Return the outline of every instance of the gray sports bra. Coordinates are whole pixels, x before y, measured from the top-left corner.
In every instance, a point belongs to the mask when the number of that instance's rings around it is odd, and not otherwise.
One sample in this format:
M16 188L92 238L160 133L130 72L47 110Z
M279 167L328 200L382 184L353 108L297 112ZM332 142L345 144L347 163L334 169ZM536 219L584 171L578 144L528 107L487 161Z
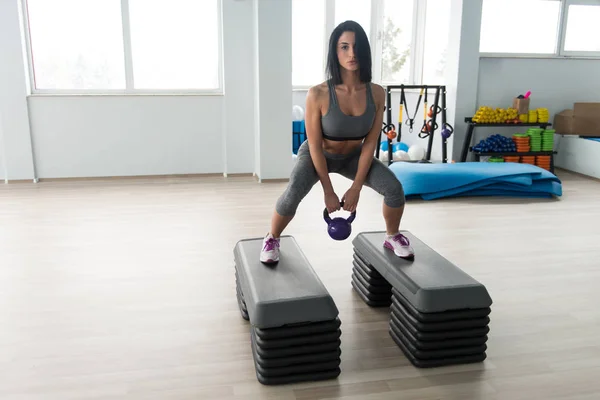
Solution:
M367 106L365 111L362 115L356 116L350 116L343 113L340 108L337 99L335 88L331 81L328 81L329 93L329 109L327 113L321 117L321 124L323 137L329 140L335 141L354 140L360 140L365 138L371 129L375 118L376 108L373 98L370 83L367 84Z

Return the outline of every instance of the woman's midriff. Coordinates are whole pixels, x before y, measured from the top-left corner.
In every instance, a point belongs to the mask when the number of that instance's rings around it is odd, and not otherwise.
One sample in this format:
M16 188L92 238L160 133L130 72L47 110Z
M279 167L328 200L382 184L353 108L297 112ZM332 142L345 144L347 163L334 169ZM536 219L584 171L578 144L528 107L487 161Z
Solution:
M323 150L329 153L334 154L348 154L359 147L360 147L363 141L361 140L336 141L333 141L323 138L322 143L323 141Z

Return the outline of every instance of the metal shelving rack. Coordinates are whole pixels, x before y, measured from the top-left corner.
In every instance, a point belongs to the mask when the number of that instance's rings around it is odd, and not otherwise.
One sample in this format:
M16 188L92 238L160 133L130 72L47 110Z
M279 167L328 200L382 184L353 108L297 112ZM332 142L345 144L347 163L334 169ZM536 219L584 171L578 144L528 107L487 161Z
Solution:
M496 128L507 127L517 128L524 127L539 127L545 129L553 124L549 123L479 123L472 121L472 117L466 117L464 121L468 124L466 136L463 145L460 161L465 162L469 151L474 153L477 162L483 156L551 156L551 161L550 172L554 173L554 157L555 151L514 152L479 152L473 151L471 144L472 138L475 128L480 127L492 127Z

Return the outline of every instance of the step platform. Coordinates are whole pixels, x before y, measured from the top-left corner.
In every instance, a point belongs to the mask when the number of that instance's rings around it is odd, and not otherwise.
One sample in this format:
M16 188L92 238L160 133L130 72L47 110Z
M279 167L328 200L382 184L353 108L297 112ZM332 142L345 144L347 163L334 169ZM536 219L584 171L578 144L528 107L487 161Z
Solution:
M353 264L351 284L353 288L364 302L371 307L389 307L391 303L391 291L392 287L383 277L355 252L353 256Z
M257 378L261 384L272 385L331 379L335 379L341 372L341 323L335 303L292 236L282 236L280 240L281 248L279 263L272 265L266 265L258 261L263 238L241 240L235 246L234 253L238 302L241 310L246 310L250 324L250 341Z
M415 259L411 261L399 258L382 246L385 232L367 232L358 234L353 241L355 256L380 274L391 286L390 324L389 334L413 365L424 368L476 362L480 362L486 359L487 344L492 300L484 286L430 248L409 232L403 231L411 243L415 251Z
M236 282L236 296L237 298L238 304L242 318L246 320L247 321L249 321L249 318L247 308L244 299L243 294L240 287L238 278L237 274L237 270L235 274Z

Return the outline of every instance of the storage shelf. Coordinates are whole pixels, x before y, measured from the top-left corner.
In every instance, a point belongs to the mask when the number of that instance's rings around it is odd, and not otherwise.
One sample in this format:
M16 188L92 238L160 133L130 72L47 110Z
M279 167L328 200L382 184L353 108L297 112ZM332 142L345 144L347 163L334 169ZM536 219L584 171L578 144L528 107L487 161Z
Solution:
M551 156L557 153L554 151L541 151L519 152L509 152L511 151L503 152L479 152L471 150L475 155L480 156Z
M475 156L476 160L479 161L481 156L550 156L550 172L554 173L554 157L555 151L547 151L513 152L509 151L503 152L480 152L474 151L471 142L475 128L480 127L488 127L501 128L510 127L514 128L529 127L537 127L545 129L553 125L549 122L527 123L481 123L473 122L472 117L467 117L463 120L467 123L467 130L461 153L460 161L465 163L468 152L472 152Z
M549 123L544 122L536 123L485 123L472 122L472 117L466 117L465 122L470 124L476 127L516 127L514 128L523 127L540 127L545 128L553 125Z

